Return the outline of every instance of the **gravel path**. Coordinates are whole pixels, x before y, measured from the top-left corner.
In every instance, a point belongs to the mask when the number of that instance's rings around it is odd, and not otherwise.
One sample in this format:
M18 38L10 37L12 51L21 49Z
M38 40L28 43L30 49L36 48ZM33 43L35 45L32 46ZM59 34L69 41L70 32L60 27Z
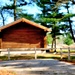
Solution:
M75 65L73 65L69 63L63 62L57 60L51 59L41 60L37 59L39 60L21 60L7 61L1 61L0 64L0 69L4 69L11 70L15 72L16 72L17 75L75 75Z

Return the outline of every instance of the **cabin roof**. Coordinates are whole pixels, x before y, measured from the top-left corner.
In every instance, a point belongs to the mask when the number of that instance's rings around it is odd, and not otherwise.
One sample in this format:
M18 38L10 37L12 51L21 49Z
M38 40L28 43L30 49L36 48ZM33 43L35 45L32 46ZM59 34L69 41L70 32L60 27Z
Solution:
M16 25L17 23L24 22L30 25L44 30L45 31L52 31L50 29L44 26L31 21L25 18L20 18L22 19L19 19L11 23L4 26L0 27L0 32L5 29L10 27Z

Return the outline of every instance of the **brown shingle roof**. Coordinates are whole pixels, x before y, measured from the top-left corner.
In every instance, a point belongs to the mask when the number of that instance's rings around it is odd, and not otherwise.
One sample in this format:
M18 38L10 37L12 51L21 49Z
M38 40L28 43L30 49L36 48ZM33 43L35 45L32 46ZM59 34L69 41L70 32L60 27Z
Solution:
M11 26L13 26L18 23L23 22L27 23L31 25L44 30L45 31L52 31L50 29L44 26L38 24L27 19L23 18L22 18L20 19L19 19L11 23L4 26L0 27L0 31L1 31Z

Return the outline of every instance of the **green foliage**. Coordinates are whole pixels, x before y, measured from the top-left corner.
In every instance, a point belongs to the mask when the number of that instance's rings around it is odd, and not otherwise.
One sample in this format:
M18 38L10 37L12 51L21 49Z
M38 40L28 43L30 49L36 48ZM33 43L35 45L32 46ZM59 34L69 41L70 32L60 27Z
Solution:
M65 38L64 40L64 44L70 45L74 43L73 42L71 35L68 33Z
M71 17L74 17L75 15L75 14L71 13L69 13L65 15L59 20L62 21L69 21L67 19Z
M66 24L61 24L60 26L60 30L64 31L65 32L69 30L69 26Z
M52 40L52 38L50 34L48 34L47 37L47 43L50 44L51 44Z
M71 45L73 43L72 39L68 38L65 38L64 43L68 45Z
M59 20L60 19L52 18L44 18L40 20L43 22L49 23L52 22L58 22Z
M56 48L56 40L58 35L62 35L62 33L60 32L62 29L65 30L63 29L64 28L63 26L65 26L61 24L61 18L64 16L62 13L59 13L59 9L58 8L56 8L56 1L51 1L51 0L39 0L39 1L37 0L38 1L38 6L40 6L40 8L42 8L42 14L41 15L39 15L38 19L40 23L48 27L50 27L53 30L51 31L51 36L52 36L52 46L53 46L53 44L55 44L54 46ZM48 44L50 39L49 40L47 40L48 42ZM67 28L65 27L65 28ZM47 2L48 2L48 3ZM62 27L63 27L63 28ZM52 48L53 48L53 47Z
M20 14L17 15L19 15L18 18L22 18L23 17L24 18L25 16L25 18L30 20L34 20L33 15L25 13L22 14L21 12Z

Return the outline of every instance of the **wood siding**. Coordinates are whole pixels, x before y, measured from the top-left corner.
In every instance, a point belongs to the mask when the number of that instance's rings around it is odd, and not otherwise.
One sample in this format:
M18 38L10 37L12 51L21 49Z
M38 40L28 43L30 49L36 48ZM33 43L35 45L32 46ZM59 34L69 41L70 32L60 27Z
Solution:
M18 23L17 25L11 26L10 27L5 29L1 32L2 36L1 44L1 48L35 48L35 47L39 48L43 48L45 45L45 40L44 42L45 36L46 33L41 29L35 27L22 22Z

